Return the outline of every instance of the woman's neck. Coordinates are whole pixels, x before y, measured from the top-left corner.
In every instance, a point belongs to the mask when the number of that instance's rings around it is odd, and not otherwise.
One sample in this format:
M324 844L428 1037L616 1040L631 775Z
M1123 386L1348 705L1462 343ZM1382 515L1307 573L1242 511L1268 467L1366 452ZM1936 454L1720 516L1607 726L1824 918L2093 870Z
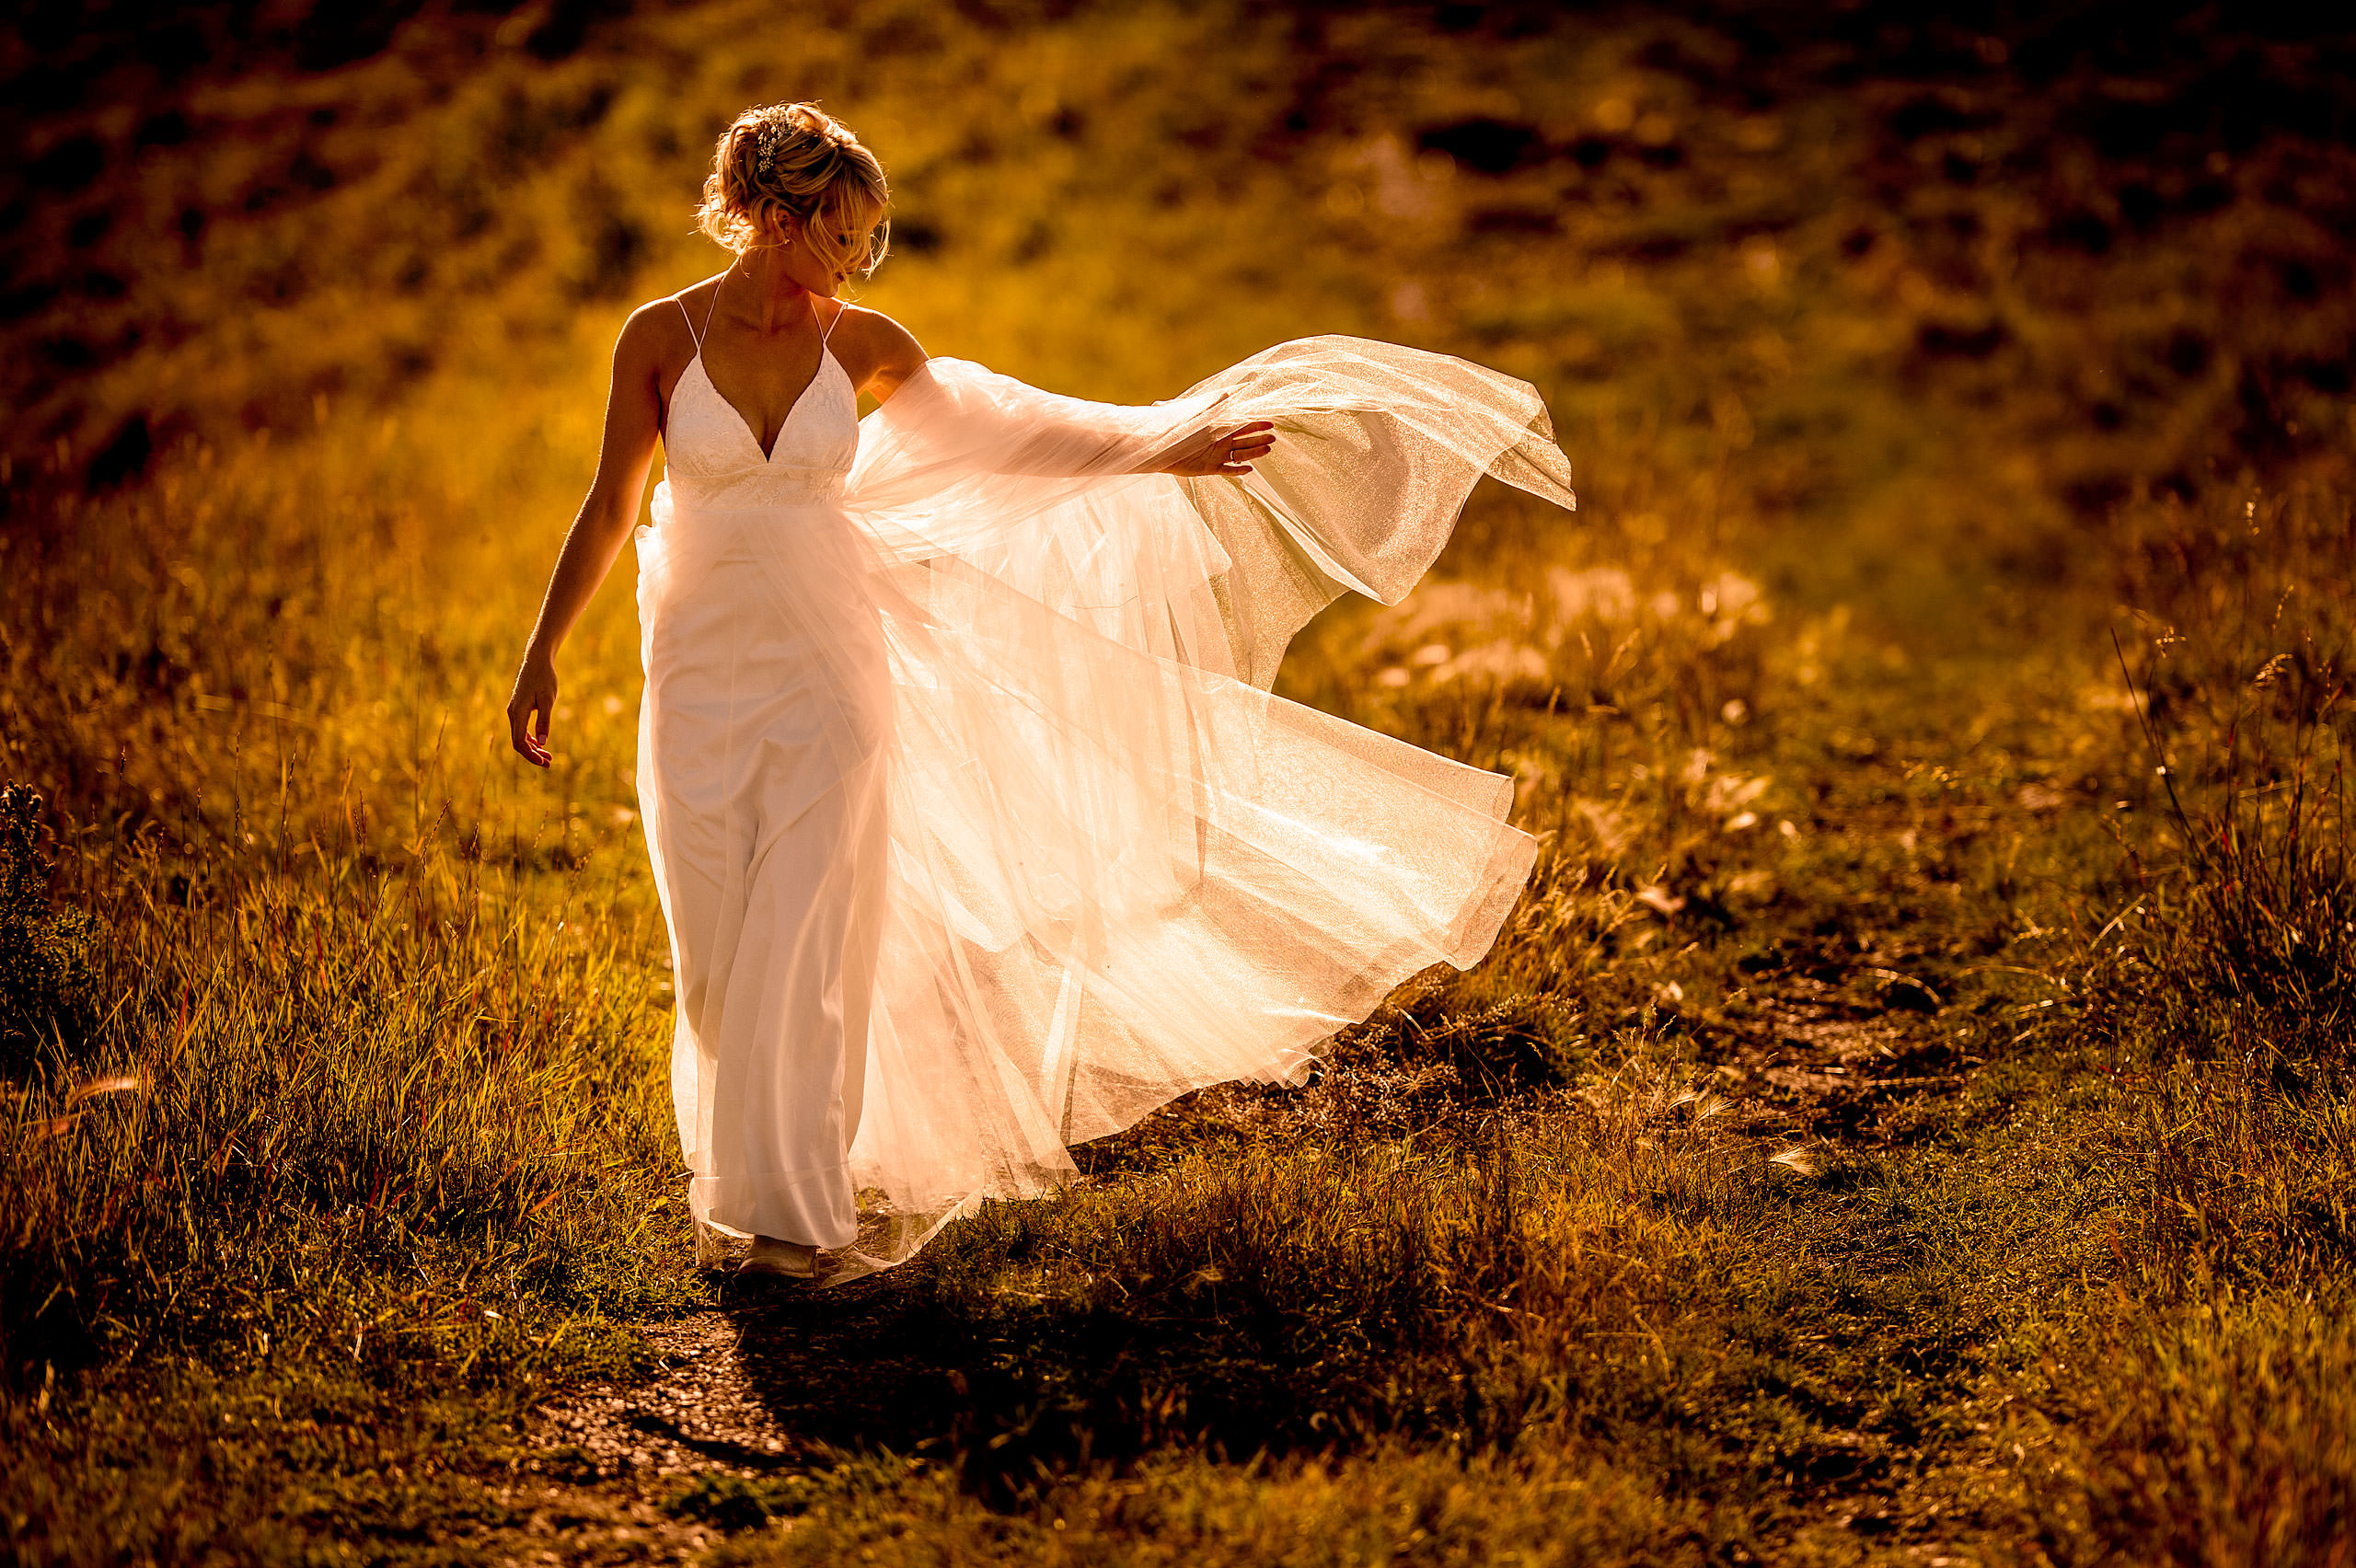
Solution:
M771 332L806 318L813 309L810 291L789 274L777 249L763 248L745 252L730 267L731 277L724 273L721 289L729 295L733 310L756 319L763 332Z

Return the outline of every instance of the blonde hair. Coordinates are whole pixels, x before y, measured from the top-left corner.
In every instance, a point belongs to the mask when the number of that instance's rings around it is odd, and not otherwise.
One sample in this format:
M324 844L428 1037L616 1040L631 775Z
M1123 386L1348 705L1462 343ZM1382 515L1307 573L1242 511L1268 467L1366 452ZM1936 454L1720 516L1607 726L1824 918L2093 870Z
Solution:
M881 263L888 244L888 226L880 220L890 195L883 166L846 126L810 103L786 103L754 108L742 113L720 137L698 215L701 231L738 255L765 245L764 235L788 218L819 258L864 277ZM872 215L879 222L864 243L838 236L863 225Z

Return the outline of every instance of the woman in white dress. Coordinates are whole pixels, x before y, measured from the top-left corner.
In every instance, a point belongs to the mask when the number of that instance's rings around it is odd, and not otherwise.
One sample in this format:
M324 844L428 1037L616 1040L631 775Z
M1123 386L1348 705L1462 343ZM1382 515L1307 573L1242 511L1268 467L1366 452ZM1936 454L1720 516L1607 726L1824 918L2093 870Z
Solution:
M1073 1173L1068 1146L1115 1131L1175 1096L1220 1080L1297 1080L1322 1043L1431 963L1468 966L1488 950L1527 877L1535 846L1506 823L1512 784L1273 697L1266 689L1289 637L1345 590L1394 603L1431 563L1481 474L1573 504L1542 404L1526 385L1460 361L1359 339L1319 338L1276 346L1163 404L1128 409L1063 398L925 351L892 319L837 297L881 258L887 190L881 165L838 123L807 104L748 110L720 140L701 221L735 259L722 275L635 311L620 335L597 476L563 546L508 708L514 749L548 767L555 654L632 530L658 439L667 469L637 541L644 673L637 785L676 968L673 1087L699 1239L752 1238L746 1268L843 1280L901 1261L983 1198L1044 1194Z

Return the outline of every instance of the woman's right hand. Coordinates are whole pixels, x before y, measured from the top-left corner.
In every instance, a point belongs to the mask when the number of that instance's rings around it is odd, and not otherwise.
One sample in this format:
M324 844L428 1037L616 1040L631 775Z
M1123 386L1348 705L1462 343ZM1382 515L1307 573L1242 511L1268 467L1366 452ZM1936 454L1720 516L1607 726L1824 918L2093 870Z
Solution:
M542 768L549 767L552 758L548 741L558 686L551 659L536 648L527 652L517 674L507 709L514 749L526 760Z

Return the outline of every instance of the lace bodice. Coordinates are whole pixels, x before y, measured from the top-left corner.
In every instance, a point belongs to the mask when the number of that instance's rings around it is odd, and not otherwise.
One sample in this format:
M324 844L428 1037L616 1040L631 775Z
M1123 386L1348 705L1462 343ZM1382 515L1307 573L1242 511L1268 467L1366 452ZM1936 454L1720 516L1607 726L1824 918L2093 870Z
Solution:
M818 368L782 423L770 454L765 459L755 434L739 412L714 388L703 362L699 333L698 351L673 390L665 430L665 475L678 502L700 507L755 507L838 501L857 451L859 430L856 391L829 348L823 344Z

